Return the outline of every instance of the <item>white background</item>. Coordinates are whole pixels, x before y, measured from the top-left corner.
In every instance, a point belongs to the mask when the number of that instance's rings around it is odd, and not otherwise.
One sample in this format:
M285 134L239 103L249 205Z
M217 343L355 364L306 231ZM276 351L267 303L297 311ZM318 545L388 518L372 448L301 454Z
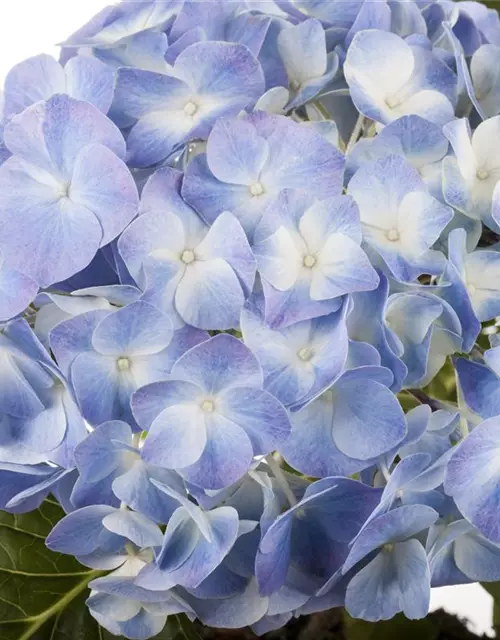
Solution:
M0 81L3 85L3 80L9 69L15 64L26 58L41 52L57 55L56 43L63 41L74 31L80 27L97 12L109 3L103 0L9 0L4 10L0 12ZM432 610L442 607L449 611L469 620L471 630L480 634L494 635L491 627L492 613L492 598L478 585L466 585L468 586L449 587L433 590L431 604Z

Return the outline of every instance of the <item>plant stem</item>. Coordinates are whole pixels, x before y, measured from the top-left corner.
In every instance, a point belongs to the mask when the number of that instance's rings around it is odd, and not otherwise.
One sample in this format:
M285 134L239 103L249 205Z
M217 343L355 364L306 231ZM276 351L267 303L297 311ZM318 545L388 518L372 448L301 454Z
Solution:
M390 478L390 473L385 461L381 456L379 459L378 465L381 472L386 482L388 482Z
M364 123L365 117L360 113L354 127L348 142L345 153L347 154L352 148L357 141L362 131L362 128Z
M272 452L266 457L266 461L280 487L283 491L289 503L293 508L298 502L279 464L273 456Z
M466 415L467 409L463 396L457 371L455 370L456 385L457 395L457 400L458 408L460 416L459 421L461 440L464 440L469 434L469 430L468 423Z

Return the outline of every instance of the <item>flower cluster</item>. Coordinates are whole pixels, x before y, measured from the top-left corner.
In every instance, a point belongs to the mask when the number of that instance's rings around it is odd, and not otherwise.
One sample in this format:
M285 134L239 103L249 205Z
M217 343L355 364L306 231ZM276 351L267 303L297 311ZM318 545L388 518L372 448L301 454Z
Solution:
M281 627L292 617L344 605L352 616L374 621L402 612L411 619L427 615L431 587L500 579L500 343L495 322L500 313L500 19L478 2L438 0L128 0L104 10L63 43L59 61L42 54L15 65L6 78L2 102L0 165L0 508L14 514L34 510L52 493L67 512L48 537L47 546L103 573L90 583L89 611L110 633L141 640L160 633L169 615L183 613L210 626L236 628L250 625L257 635ZM458 403L433 399L423 391L447 362L457 371Z

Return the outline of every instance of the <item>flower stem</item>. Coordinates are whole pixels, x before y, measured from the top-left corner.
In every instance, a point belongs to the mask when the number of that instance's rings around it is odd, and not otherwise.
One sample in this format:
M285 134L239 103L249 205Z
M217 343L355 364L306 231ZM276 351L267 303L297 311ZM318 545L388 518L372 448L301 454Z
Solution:
M290 487L285 475L276 459L274 458L272 453L266 457L266 461L280 487L283 491L291 507L295 506L298 502L293 492Z
M352 148L357 141L361 133L365 118L363 114L360 113L354 127L348 142L345 153L347 154Z

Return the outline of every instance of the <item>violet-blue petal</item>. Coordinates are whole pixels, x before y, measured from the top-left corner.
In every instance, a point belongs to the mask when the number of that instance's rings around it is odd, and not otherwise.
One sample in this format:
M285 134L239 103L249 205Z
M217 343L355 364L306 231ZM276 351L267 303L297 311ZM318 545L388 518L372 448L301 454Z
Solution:
M346 593L346 608L350 615L369 621L387 620L402 611L408 619L422 618L427 615L430 601L430 569L425 551L419 540L406 540L395 544L389 552L382 551L367 565L360 570L350 581Z
M498 451L500 439L500 426L497 418L490 418L479 425L456 449L449 463L445 483L445 491L452 496L463 515L489 539L494 542L500 542L500 520L498 516L499 511L500 487L499 483L500 477L497 469Z
M227 334L219 334L190 350L175 363L171 373L172 379L185 380L197 384L208 393L217 393L222 390L234 387L261 387L263 383L263 376L261 368L252 352L239 340Z

